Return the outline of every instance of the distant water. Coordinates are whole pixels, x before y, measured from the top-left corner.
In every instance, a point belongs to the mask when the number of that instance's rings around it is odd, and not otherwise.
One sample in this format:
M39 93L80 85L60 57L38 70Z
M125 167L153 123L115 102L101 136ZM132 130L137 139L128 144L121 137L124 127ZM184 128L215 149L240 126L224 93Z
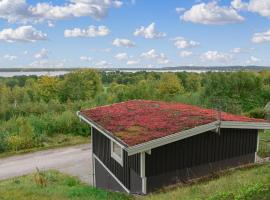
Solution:
M0 77L5 77L22 76L28 76L32 75L41 76L47 75L48 76L58 76L63 75L67 73L69 73L69 71L55 71L47 72L49 71L36 72L26 71L28 72L21 71L19 72L0 72Z
M0 72L0 77L5 77L22 76L28 76L32 75L41 76L47 75L48 76L58 76L66 74L70 72L71 71L44 71L36 72L26 71L28 72L23 71L19 71L17 72ZM187 71L185 72L203 73L209 71L207 70L158 70L152 69L136 70L132 70L124 69L126 70L121 70L119 71L125 72L129 72L134 73L139 71L154 72L182 72ZM111 71L106 71L109 72L113 72Z

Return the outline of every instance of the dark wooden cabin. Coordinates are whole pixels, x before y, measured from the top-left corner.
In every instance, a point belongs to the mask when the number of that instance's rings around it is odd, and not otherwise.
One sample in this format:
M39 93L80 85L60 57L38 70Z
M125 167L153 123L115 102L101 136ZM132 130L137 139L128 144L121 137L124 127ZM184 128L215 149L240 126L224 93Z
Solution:
M258 149L258 130L270 129L270 123L264 120L245 117L217 111L184 104L141 100L134 100L95 108L78 112L78 116L92 126L91 130L93 153L93 174L94 186L100 188L129 193L146 194L168 185L201 177L213 172L237 166L256 162L256 153Z

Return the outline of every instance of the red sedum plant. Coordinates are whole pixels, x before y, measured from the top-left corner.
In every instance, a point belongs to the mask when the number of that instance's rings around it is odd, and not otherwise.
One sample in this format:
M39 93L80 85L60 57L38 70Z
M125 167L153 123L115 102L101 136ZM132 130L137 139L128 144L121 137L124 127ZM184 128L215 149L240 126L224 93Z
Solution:
M218 114L216 110L210 109L206 109L196 106L179 103L172 103L144 100L133 100L128 102L116 103L111 105L99 107L82 111L81 113L113 134L129 146L133 146L139 144L189 129L202 125L210 123L218 120ZM220 115L220 120L225 121L252 122L266 122L262 119L257 119L221 112Z

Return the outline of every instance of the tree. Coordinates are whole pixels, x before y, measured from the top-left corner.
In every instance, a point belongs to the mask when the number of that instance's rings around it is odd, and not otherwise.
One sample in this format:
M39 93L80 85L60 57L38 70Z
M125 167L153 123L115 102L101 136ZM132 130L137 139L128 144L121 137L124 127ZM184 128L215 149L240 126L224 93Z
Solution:
M50 100L58 98L57 97L57 87L58 81L56 77L44 76L39 79L38 80L38 93L42 98L45 102L49 102Z
M60 99L65 102L69 99L73 101L80 100L88 100L95 97L101 90L102 88L102 84L99 75L95 70L88 69L86 70L80 70L72 72L66 75L63 81L60 82L58 86L59 86Z
M200 74L192 73L188 75L186 79L186 85L185 89L190 92L196 92L200 90L201 86L201 78Z
M171 73L164 73L161 77L161 78L158 89L159 96L162 98L167 97L167 96L172 97L176 95L184 92L184 89L182 84L181 83L181 82L175 74Z

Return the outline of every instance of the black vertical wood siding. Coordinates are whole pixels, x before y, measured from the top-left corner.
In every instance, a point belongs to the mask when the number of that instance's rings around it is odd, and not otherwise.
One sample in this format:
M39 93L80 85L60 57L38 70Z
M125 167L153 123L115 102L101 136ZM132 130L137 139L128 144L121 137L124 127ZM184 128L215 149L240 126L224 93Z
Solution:
M122 166L116 161L111 157L111 144L110 139L105 136L96 129L93 126L92 130L93 138L92 136L93 142L93 152L104 164L122 183L126 188L130 189L130 168L134 170L137 174L140 174L140 155L138 154L128 157L127 152L123 150L123 166Z
M146 154L146 177L151 177L181 169L189 168L200 165L224 160L245 155L251 154L256 152L257 142L257 130L239 129L222 129L220 135L211 131L207 132L182 140L169 144L156 148L151 150L151 155Z

